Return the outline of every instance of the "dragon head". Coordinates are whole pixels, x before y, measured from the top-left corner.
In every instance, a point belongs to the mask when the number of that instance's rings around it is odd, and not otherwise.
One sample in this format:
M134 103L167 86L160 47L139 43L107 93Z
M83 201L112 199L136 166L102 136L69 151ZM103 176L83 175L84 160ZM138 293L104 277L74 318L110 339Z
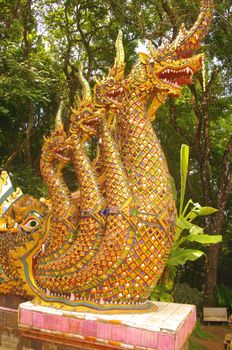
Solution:
M82 135L82 141L85 141L95 135L98 122L97 110L94 102L93 102L91 90L88 82L83 75L83 67L80 63L79 74L79 79L81 83L82 87L82 99L79 99L78 109L71 108L72 113L70 118L69 133L73 139L78 135Z
M142 64L139 65L139 70L142 72L141 77L138 81L137 76L137 66L135 69L136 72L132 72L133 80L133 84L136 89L144 91L148 93L158 91L166 96L170 95L177 96L181 93L181 86L188 84L192 84L192 79L194 74L201 68L204 58L203 54L198 55L188 58L174 58L170 56L161 61L156 61L147 54L141 53L140 56L140 60Z
M29 249L35 248L43 232L43 225L46 219L48 212L48 208L46 204L42 203L30 195L23 195L20 189L14 191L7 173L5 172L2 172L0 182L1 197L0 200L3 199L0 214L1 214L0 219L0 256L2 272L1 275L1 279L0 292L6 294L11 293L24 295L28 294L23 285L23 276L20 275L17 268L19 260L23 254L27 253ZM7 174L6 180L4 178L5 173Z
M41 220L48 211L47 205L41 202L32 196L28 195L22 195L19 199L6 210L1 218L1 225L0 232L1 234L5 233L10 234L16 237L16 241L21 243L29 241L33 238L33 232L38 231L41 226Z
M201 0L201 9L197 20L190 30L186 30L183 23L176 38L171 44L166 44L155 50L150 42L150 54L139 53L139 60L134 66L128 77L124 80L123 76L124 68L124 54L122 42L122 34L120 30L116 43L116 57L114 67L110 70L107 78L102 81L97 81L94 89L96 98L96 104L103 105L117 106L120 102L127 91L131 94L140 95L144 95L148 99L153 100L148 110L148 117L153 120L155 111L165 100L167 96L180 96L182 85L191 84L193 75L201 69L204 61L204 54L195 55L195 52L200 48L201 43L209 28L213 14L213 0Z
M65 132L64 131L63 126L59 126L61 127L56 127L56 129L52 132L50 136L45 138L45 142L43 148L43 153L46 154L46 160L49 161L57 160L61 164L63 165L69 162L70 158L70 148L68 144L66 142L67 137Z
M54 161L58 161L61 168L67 163L70 161L70 151L72 147L67 141L67 136L64 130L64 128L61 115L63 106L61 101L55 120L55 130L51 132L50 136L48 137L44 137L45 141L42 151L42 158L47 161L51 162Z
M116 51L116 56L114 65L109 71L107 78L102 80L96 79L96 83L94 87L95 99L96 105L103 107L107 107L116 108L120 106L120 103L124 94L124 91L122 83L124 78L124 70L125 66L124 59L124 50L122 40L122 31L120 30L117 37L115 45Z

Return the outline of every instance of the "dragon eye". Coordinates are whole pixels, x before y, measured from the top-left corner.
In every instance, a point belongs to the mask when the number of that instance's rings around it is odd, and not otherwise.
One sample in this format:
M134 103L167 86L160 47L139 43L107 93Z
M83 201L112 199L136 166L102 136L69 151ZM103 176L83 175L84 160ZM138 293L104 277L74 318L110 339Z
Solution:
M109 86L113 86L113 80L110 80L108 83Z
M172 58L170 56L166 58L165 61L168 62L172 62Z
M32 231L36 228L37 228L37 227L40 223L39 217L38 217L34 215L30 215L21 225L22 228L25 232Z
M34 219L31 219L27 221L24 226L28 228L31 228L32 229L38 226L39 224L39 222L38 221Z
M41 214L35 211L31 211L24 217L20 226L23 230L23 231L28 232L35 230L40 224L42 216Z

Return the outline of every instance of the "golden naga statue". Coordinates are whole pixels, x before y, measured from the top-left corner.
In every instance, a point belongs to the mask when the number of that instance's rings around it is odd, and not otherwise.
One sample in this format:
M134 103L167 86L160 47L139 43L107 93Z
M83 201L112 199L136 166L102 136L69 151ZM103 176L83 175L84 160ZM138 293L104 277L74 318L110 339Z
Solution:
M133 67L129 75L124 78L124 53L120 31L116 43L116 57L114 65L110 70L107 78L95 84L93 97L88 83L80 70L79 77L83 87L83 96L76 111L72 109L69 130L66 135L61 120L61 109L57 114L55 131L45 140L41 157L41 173L49 191L49 200L39 200L21 193L14 194L9 178L5 172L1 174L0 191L1 189L0 254L2 270L0 292L33 296L39 301L74 307L78 306L98 310L126 310L133 309L144 310L150 306L146 302L162 273L174 239L176 210L172 192L172 186L165 158L151 123L159 106L164 103L166 96L180 96L182 84L191 84L193 75L201 69L205 56L195 54L207 32L213 15L213 0L202 0L200 14L196 22L190 30L186 30L183 25L174 41L156 50L150 44L150 54L140 53L138 61ZM74 196L70 193L62 174L62 168L66 162L72 162L79 185L79 194ZM99 141L99 151L96 160L91 163L85 150L85 141L95 135Z

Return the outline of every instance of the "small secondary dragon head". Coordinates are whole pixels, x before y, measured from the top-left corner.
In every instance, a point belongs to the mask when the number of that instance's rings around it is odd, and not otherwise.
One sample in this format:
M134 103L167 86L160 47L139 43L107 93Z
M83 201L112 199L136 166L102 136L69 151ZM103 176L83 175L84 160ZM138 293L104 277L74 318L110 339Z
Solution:
M97 109L95 104L93 101L92 96L91 89L88 82L83 75L83 67L80 63L79 74L79 79L81 83L82 87L82 99L79 99L78 109L71 108L72 113L70 118L69 133L72 139L76 137L81 135L82 141L83 142L95 135L97 131L98 121L99 121Z
M42 150L42 154L41 159L44 162L55 162L59 165L60 169L66 164L70 161L70 153L72 146L67 141L67 135L64 129L64 126L62 122L62 112L63 104L61 100L59 107L55 120L55 128L48 137L44 137L45 141Z
M107 78L102 80L96 79L96 83L94 87L95 99L96 105L103 107L117 108L124 94L124 90L122 85L124 77L124 70L125 66L124 59L124 50L122 40L122 31L120 30L117 37L115 45L116 50L116 54L114 66L110 69Z
M19 273L17 268L20 257L25 254L30 250L37 246L39 240L43 233L44 224L48 213L48 209L47 205L41 202L32 196L28 195L23 195L7 209L1 218L0 237L1 235L0 244L0 257L2 272L2 282L0 285L0 292L5 293L9 292L15 294L21 294L26 295L27 293L23 286L23 280ZM12 283L12 288L8 288Z

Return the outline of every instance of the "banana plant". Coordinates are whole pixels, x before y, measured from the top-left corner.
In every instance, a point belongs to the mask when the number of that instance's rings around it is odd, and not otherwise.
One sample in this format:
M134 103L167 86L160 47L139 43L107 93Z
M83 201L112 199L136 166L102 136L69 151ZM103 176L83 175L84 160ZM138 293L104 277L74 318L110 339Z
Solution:
M189 242L196 242L205 245L219 243L222 239L222 235L216 235L206 234L203 228L197 225L193 222L197 217L209 215L215 213L217 209L210 207L201 206L199 203L195 203L190 199L185 206L185 195L189 161L189 147L186 145L182 145L180 153L180 167L181 183L180 200L179 211L177 221L176 233L171 251L165 269L157 286L151 295L151 300L172 301L171 292L178 269L188 261L193 261L199 258L205 254L202 250L187 248Z

